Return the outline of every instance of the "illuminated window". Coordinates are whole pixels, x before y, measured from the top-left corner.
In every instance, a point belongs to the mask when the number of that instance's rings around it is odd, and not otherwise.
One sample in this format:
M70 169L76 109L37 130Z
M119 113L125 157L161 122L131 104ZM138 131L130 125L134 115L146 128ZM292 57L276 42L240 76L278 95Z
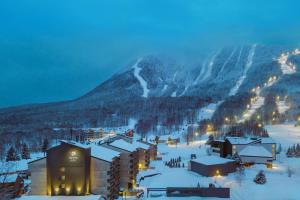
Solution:
M64 181L65 181L65 176L61 176L61 180Z
M60 170L61 172L65 172L65 167L61 167Z
M61 184L61 188L65 188L65 184Z

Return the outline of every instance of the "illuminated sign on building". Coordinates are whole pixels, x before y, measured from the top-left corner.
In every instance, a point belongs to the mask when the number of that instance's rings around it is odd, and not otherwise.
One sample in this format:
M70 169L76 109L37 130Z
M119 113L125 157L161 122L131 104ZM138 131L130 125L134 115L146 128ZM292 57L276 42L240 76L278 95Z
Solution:
M69 157L69 161L72 162L77 162L79 159L79 157L76 151L71 151Z

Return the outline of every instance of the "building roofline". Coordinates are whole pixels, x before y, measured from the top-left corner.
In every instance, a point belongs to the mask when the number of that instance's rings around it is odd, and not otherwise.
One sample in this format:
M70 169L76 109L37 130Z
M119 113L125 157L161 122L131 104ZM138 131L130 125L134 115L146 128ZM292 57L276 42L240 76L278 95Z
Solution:
M98 157L93 156L89 156L92 158L96 158L95 159L103 161L108 163L112 163L114 161L110 161L102 159Z
M39 161L43 159L46 159L47 156L45 156L31 161L29 162L28 163L28 164Z

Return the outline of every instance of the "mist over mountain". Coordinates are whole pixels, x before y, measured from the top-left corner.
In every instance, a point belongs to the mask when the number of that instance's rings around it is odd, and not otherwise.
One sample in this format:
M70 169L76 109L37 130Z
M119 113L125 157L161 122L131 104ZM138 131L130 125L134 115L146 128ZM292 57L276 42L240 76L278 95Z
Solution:
M275 46L269 46L257 44L252 44L223 48L206 57L194 67L186 66L181 63L163 56L145 56L137 58L111 77L80 97L69 101L63 101L54 103L38 104L0 109L1 133L38 130L48 128L115 127L127 126L132 120L136 121L136 128L142 127L141 132L156 131L159 126L169 129L186 124L194 124L206 119L212 120L221 125L225 116L243 120L247 108L253 97L260 98L258 110L270 105L275 105L272 99L279 96L279 100L285 97L285 102L291 105L285 112L277 111L287 119L293 120L300 109L299 57L300 53L298 49ZM216 105L211 117L203 117L201 113L214 105ZM273 107L267 109L264 113L272 112L278 108Z
M252 1L242 2L238 0L225 1L219 0L185 1L181 0L153 1L87 1L44 1L33 0L29 1L1 1L0 6L0 67L1 71L0 88L0 107L5 107L23 104L68 100L79 97L117 72L122 71L124 67L133 62L138 58L150 55L165 55L173 58L177 64L189 68L194 68L223 48L255 43L268 45L290 46L294 47L299 45L299 21L300 15L298 11L299 2L290 0L284 1Z

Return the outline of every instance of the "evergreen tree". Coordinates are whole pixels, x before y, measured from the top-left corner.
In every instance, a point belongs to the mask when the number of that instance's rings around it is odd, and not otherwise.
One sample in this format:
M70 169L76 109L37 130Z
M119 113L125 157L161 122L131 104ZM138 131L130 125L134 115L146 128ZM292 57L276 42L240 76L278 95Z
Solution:
M48 148L49 142L48 144L48 140L46 137L43 142L42 149L42 151L44 154L45 155Z
M6 160L7 161L15 161L20 160L20 158L16 151L14 147L10 147L7 153Z
M242 161L240 157L237 152L232 156L232 159L236 161L236 163L240 164Z
M281 144L279 144L279 145L276 152L278 154L280 154L282 150Z
M300 157L300 145L298 144L297 143L295 155L298 157Z
M30 153L28 147L26 143L25 142L22 146L22 150L21 155L22 159L30 159Z
M256 176L254 180L255 183L260 184L265 184L267 180L266 181L266 177L263 171L261 170Z
M291 147L289 147L286 153L287 157L291 157Z

